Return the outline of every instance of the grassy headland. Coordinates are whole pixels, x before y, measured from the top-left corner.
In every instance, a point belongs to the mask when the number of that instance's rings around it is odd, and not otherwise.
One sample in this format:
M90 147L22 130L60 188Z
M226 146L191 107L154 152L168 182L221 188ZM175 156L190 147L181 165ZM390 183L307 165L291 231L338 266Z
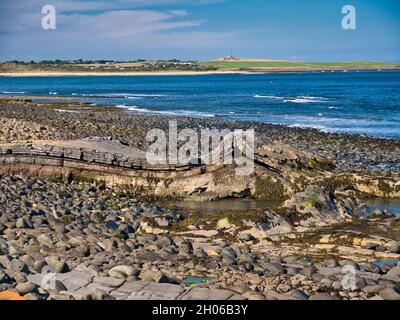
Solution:
M202 65L206 67L216 67L223 70L232 70L263 71L288 71L295 70L299 71L326 70L358 70L381 69L396 69L400 68L400 63L373 61L356 61L322 62L283 61L271 60L234 59L226 59L203 62Z

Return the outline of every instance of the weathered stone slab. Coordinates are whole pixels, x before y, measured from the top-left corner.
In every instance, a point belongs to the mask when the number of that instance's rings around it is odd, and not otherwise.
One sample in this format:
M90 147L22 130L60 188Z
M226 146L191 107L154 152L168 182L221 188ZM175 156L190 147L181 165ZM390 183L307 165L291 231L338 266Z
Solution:
M382 278L380 274L378 274L370 272L365 272L357 271L357 276L359 276L366 279L376 280L376 281L381 279Z
M113 278L109 277L96 277L93 279L93 283L96 283L102 285L106 287L110 287L114 288L119 287L126 281L122 279Z
M115 290L115 287L104 286L104 285L97 283L91 283L86 287L83 289L88 289L90 293L91 292L96 289L103 291L108 294L114 290Z
M366 249L354 247L342 246L338 246L337 249L339 253L352 256L353 255L372 256L374 255L375 251L373 250Z
M322 267L318 269L318 273L325 276L331 276L337 274L342 274L342 269L340 268L334 268Z
M92 282L93 276L82 272L73 271L71 272L62 274L58 272L55 276L55 279L61 281L69 291L74 291L78 289L87 285ZM28 281L37 285L40 286L42 285L43 278L46 274L36 274L27 276Z
M63 159L53 158L35 158L34 161L34 163L39 165L58 166L63 166Z
M94 277L91 275L83 272L73 271L66 274L65 275L66 277L63 283L67 288L68 290L73 291L86 286L90 283L91 283Z
M118 290L118 291L123 292L127 292L131 293L133 292L137 292L141 290L150 283L146 281L129 281L122 285Z
M179 296L185 292L185 290L182 286L162 283L149 283L148 285L143 288L139 291L138 290L138 295L143 295L148 296L152 299L157 299L159 298L165 300L176 300Z
M395 282L399 282L400 284L400 266L397 266L388 271L384 278Z
M220 289L197 288L196 288L193 288L185 294L181 297L180 296L180 300L227 300L237 294L236 292L230 290Z
M27 280L30 282L39 286L41 286L43 278L44 275L40 274L35 274L33 275L31 274L27 276Z
M73 271L68 273L56 275L57 280L61 280L68 290L68 294L72 296L76 299L88 295L96 289L101 290L119 300L244 300L245 298L239 294L233 291L224 289L192 288L188 290L179 285L159 283L155 283L144 281L133 281L125 282L121 279L117 279L109 277L95 277L83 272ZM28 281L41 286L43 277L41 274L27 276Z

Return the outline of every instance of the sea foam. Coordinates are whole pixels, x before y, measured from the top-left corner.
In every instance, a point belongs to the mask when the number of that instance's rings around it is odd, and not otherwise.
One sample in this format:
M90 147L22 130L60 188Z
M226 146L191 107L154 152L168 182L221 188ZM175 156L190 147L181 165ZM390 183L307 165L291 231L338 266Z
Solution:
M2 94L23 94L26 92L22 91L2 91Z
M275 100L280 100L284 102L299 103L315 103L320 102L318 103L330 102L331 100L327 98L321 97L306 96L302 96L288 97L290 96L285 97L269 95L255 95L254 98L264 99Z
M175 116L185 116L190 117L192 116L197 117L201 117L212 118L216 116L215 114L185 110L163 111L165 110L153 110L136 106L118 105L117 107L128 110L129 111L137 112L151 114L159 114Z

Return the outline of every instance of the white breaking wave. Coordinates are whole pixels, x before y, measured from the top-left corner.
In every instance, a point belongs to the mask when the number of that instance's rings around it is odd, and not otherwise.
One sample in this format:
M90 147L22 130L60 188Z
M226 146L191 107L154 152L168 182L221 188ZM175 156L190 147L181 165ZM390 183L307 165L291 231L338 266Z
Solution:
M23 94L26 92L20 91L2 91L3 94Z
M143 112L151 112L151 110L144 108L140 108L136 106L117 105L118 108L120 108L132 111Z
M306 96L286 97L277 96L269 95L255 95L254 98L266 99L275 100L283 100L283 102L302 103L313 103L320 102L318 103L326 102L330 102L331 100L326 98L320 97Z
M137 97L165 97L169 95L157 94L128 94L128 96Z
M302 98L298 98L294 99L288 99L284 100L285 104L286 102L297 103L309 103L316 102L318 101Z
M127 96L127 99L138 100L142 100L143 98L142 97L132 96Z
M173 115L174 116L183 116L192 117L190 116L206 117L210 118L215 117L215 114L206 113L202 112L197 112L185 110L168 111L156 110L151 110L146 108L142 108L135 106L117 105L117 107L125 109L131 111L144 113L153 114Z
M266 99L277 100L281 100L285 99L285 97L273 96L257 95L255 95L254 98Z
M299 96L297 97L291 98L287 98L283 101L285 102L298 103L323 103L330 102L330 100L326 98L321 97L303 96Z
M129 93L100 93L84 94L86 93L80 94L72 93L73 97L78 95L84 97L110 97L121 98L138 99L148 97L165 97L168 95L156 94L149 94Z
M130 108L133 106L120 105L116 105L117 108L126 109Z
M57 92L51 92L50 90L49 94L52 95L57 95L59 93Z

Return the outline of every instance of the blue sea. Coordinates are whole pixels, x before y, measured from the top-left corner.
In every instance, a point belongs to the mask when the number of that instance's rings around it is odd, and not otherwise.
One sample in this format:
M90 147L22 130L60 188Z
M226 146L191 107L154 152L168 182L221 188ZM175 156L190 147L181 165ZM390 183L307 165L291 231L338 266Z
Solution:
M328 132L339 132L400 139L400 71L350 71L348 72L316 72L275 74L223 75L113 77L37 77L15 78L0 77L0 95L17 95L64 96L71 97L91 103L116 106L127 112L156 115L194 117L251 121L285 124L292 126L316 128Z

